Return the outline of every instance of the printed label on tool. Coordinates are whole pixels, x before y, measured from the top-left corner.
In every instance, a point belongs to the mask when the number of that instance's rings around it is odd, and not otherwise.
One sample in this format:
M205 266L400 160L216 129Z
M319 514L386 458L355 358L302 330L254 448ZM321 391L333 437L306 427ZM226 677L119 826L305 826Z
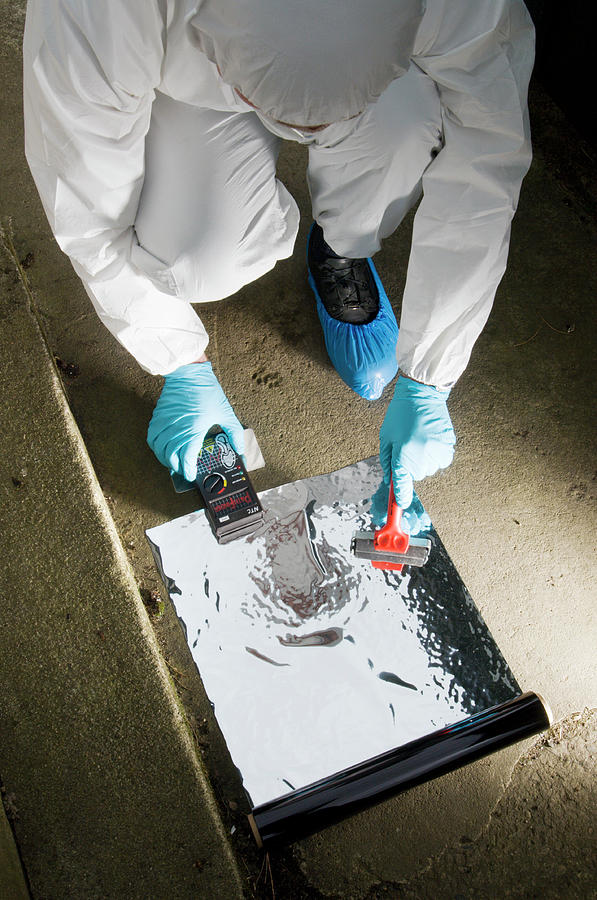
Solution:
M248 477L241 458L235 451L224 432L219 431L215 434L211 433L206 437L197 461L197 470L196 483L205 502L207 516L218 540L225 536L232 537L237 529L244 534L253 521L257 528L263 517L263 510Z

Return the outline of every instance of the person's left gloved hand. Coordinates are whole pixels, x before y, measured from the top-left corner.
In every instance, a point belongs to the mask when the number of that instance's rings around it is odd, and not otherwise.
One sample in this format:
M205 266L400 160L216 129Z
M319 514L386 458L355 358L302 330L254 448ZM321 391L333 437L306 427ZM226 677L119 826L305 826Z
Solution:
M385 504L384 516L387 512L388 485L392 478L396 502L401 508L409 511L404 517L412 535L423 528L419 513L414 509L410 511L413 500L414 482L434 474L438 469L447 467L452 461L456 439L446 404L449 393L414 381L404 376L400 376L380 431L380 460L384 474ZM376 514L382 505L382 490L381 486L374 498L372 513Z
M197 471L197 458L206 434L212 426L219 425L224 431L238 454L244 454L244 431L213 371L211 363L207 361L186 365L165 376L165 382L148 427L147 442L161 463L174 472L181 474L188 481L194 481Z

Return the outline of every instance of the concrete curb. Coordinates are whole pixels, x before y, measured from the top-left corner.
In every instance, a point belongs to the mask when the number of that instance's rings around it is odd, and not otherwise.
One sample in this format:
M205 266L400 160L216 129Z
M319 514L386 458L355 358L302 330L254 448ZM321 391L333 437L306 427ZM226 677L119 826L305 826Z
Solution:
M0 776L15 805L15 833L34 898L130 898L242 897L241 880L213 798L123 549L30 302L25 274L16 258L0 277L3 299L0 368L4 405L0 482L3 549L0 613L0 678L4 686L0 704Z

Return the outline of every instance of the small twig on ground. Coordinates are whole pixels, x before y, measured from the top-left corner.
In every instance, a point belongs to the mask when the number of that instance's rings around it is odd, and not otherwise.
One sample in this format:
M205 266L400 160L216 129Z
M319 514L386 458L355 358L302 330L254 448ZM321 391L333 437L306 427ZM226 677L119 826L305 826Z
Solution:
M556 328L547 321L543 315L539 314L543 324L544 324L553 331L559 334L568 335L575 331L575 327L574 323L567 326L565 331ZM518 347L523 346L531 342L540 332L543 326L541 323L534 333L530 337L523 341L514 344L511 346Z
M269 872L270 880L272 895L272 900L275 900L276 896L275 892L273 876L269 854L270 853L266 853L266 857L267 869Z
M540 325L531 337L521 342L513 344L514 347L519 347L529 343L536 337L541 330L542 329L542 325Z
M166 663L169 669L173 672L180 676L182 678L186 678L185 674L181 672L166 659Z
M574 325L569 326L565 331L558 329L553 326L541 315L542 321L553 331L559 334L567 335L573 333L574 329Z
M256 888L257 886L261 880L262 875L264 874L264 870L266 866L267 856L266 852L264 854L262 864L258 875L255 884Z
M180 672L166 659L166 664L175 683L184 690L188 689L187 688L186 684L178 678L177 679L176 675L180 676L180 679L184 679L185 678L184 674Z

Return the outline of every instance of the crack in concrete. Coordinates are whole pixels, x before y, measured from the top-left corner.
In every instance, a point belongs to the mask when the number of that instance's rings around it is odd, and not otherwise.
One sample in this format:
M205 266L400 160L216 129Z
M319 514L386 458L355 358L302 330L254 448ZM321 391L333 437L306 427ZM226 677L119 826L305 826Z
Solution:
M0 244L9 261L12 265L26 297L28 312L36 324L57 377L57 382L61 387L65 402L70 406L59 370L53 353L49 336L44 324L42 314L36 300L25 269L14 244L14 233L12 223L12 219L8 217L0 223Z

